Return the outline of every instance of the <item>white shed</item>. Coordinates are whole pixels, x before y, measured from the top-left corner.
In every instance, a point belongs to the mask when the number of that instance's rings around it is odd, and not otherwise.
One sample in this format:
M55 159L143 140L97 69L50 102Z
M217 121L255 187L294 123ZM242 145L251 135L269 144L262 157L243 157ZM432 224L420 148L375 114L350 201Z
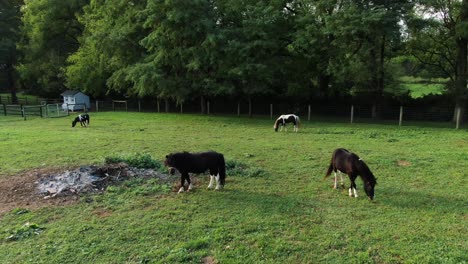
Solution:
M60 95L63 96L64 103L63 101L62 107L65 111L68 108L69 111L84 110L86 110L85 109L84 105L89 111L91 104L90 106L90 101L89 96L88 96L83 93L79 91L77 91L67 90Z

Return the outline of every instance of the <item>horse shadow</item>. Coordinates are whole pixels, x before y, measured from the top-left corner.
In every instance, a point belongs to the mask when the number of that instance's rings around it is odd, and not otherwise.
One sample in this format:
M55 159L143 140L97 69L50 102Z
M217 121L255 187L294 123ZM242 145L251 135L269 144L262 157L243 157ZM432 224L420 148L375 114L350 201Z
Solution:
M465 213L467 208L466 201L460 197L446 195L432 194L422 191L413 191L391 188L387 188L378 192L381 199L377 198L377 202L386 205L403 209L434 211L440 213L454 213L458 214Z

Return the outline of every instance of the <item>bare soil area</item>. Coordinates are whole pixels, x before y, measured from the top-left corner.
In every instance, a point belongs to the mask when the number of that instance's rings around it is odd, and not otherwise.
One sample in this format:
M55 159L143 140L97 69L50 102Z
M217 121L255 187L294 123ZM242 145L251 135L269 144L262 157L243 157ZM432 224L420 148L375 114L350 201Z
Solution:
M67 205L78 202L81 193L97 193L105 191L107 186L119 182L138 177L147 179L156 177L163 182L171 182L174 180L169 175L161 173L152 169L141 169L130 167L125 163L114 163L101 166L83 166L75 168L46 168L36 169L22 173L18 175L0 178L0 217L15 208L34 209L50 206L58 206Z
M79 199L79 195L72 195L56 197L52 199L44 199L44 195L39 193L36 188L37 184L36 183L40 178L63 171L63 168L43 168L41 169L36 169L22 173L18 175L5 177L0 178L0 216L7 212L8 212L15 208L35 209L50 206L58 206L71 204L77 202Z

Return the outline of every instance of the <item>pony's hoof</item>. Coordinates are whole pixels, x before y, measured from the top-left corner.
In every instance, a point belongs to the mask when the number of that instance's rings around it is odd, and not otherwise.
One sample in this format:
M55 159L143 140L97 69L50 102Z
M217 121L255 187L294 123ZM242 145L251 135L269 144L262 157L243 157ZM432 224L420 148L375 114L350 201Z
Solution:
M181 187L178 192L179 193L183 193L184 191L184 187Z
M207 189L213 189L213 186L209 185L208 187L207 185Z

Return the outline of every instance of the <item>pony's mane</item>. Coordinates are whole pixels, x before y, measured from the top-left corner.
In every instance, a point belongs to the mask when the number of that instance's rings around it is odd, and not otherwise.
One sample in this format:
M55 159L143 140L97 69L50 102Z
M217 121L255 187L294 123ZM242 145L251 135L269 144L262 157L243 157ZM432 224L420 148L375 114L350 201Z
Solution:
M360 171L361 169L361 177L366 176L367 179L370 183L374 185L377 184L376 178L375 177L371 171L370 169L365 162L356 155L361 164L360 167L361 165Z

